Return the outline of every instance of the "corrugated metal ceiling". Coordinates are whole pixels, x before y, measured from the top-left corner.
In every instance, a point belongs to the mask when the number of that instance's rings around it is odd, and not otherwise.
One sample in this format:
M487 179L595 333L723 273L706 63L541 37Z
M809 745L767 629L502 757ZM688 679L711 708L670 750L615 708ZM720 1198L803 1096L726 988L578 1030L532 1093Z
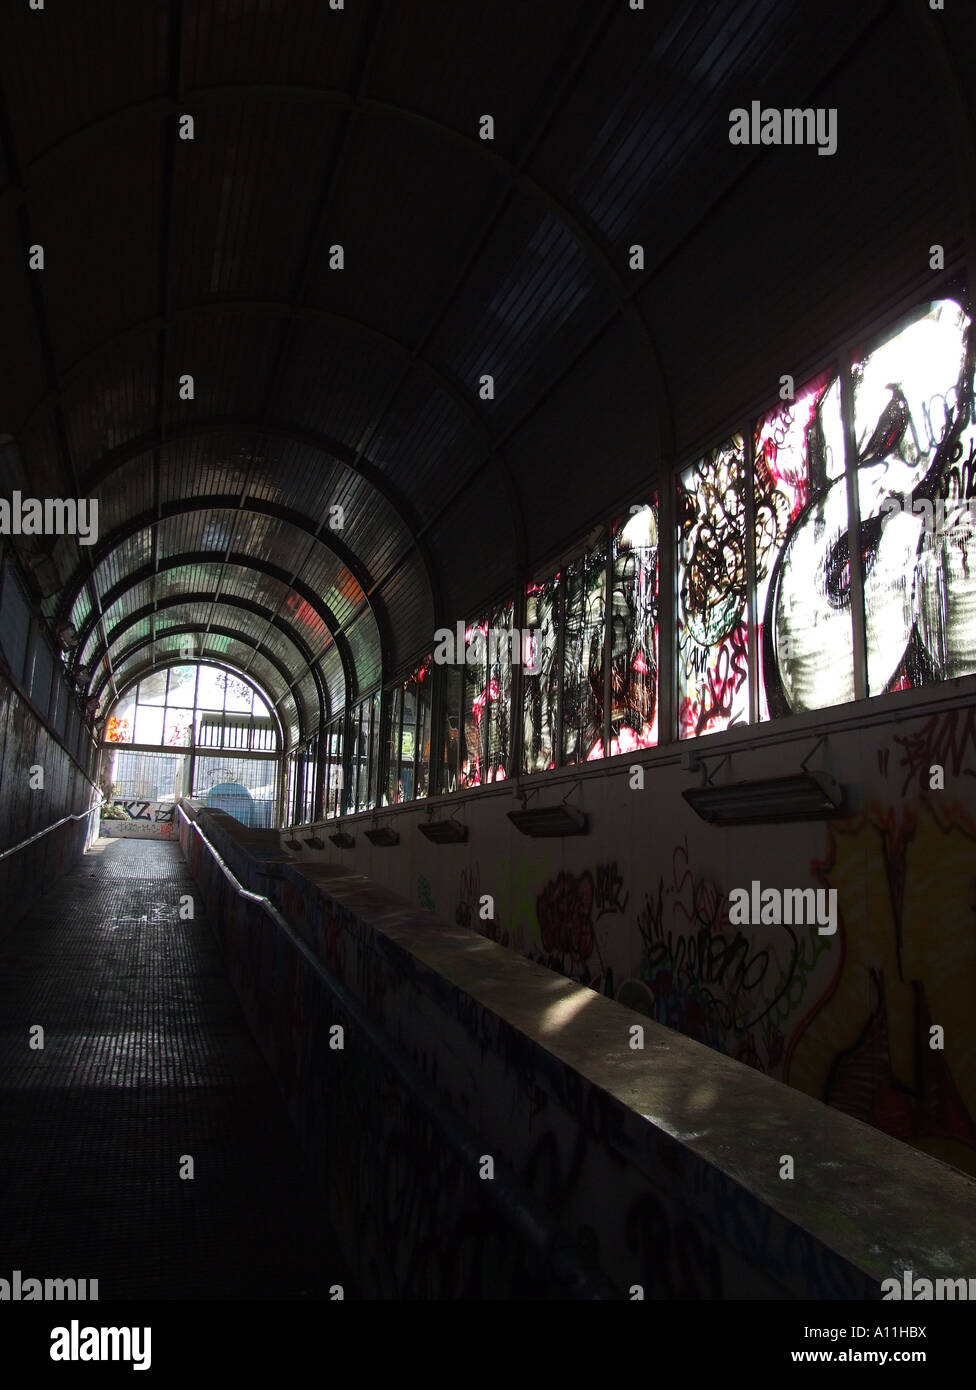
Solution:
M960 139L903 6L883 0L722 0L631 9L621 0L498 0L490 5L362 3L335 12L321 0L82 0L43 13L7 6L0 46L0 289L4 313L0 432L14 435L35 492L98 497L99 544L77 554L44 611L82 631L94 688L171 652L182 626L212 652L262 673L295 737L315 732L322 688L333 711L430 647L434 627L466 617L629 493L645 494L663 464L703 444L783 372L815 360L846 327L911 289L935 291L925 256L934 239L962 260L966 200L953 159ZM838 154L729 147L728 111L757 97L772 105L836 105L841 116ZM964 103L971 100L974 10L945 19ZM45 246L44 278L32 280L23 249ZM645 270L629 269L631 243L644 245ZM177 138L182 114L195 119L193 141ZM478 137L483 114L494 117L494 140ZM478 391L483 374L495 376L494 400Z

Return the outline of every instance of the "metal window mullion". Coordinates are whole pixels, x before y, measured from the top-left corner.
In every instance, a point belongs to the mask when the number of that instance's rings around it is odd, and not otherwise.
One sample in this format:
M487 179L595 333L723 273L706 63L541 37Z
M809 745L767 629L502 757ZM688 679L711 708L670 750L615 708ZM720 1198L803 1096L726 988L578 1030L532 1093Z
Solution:
M377 716L379 745L377 761L376 807L380 807L384 793L389 781L389 771L388 766L390 755L390 749L389 744L385 736L390 702L390 692L381 685L379 707Z
M376 742L373 749L376 773L376 784L374 790L374 807L379 808L381 804L381 789L384 785L383 776L383 766L385 761L384 748L384 725L383 721L384 705L384 693L382 685L378 692L374 693L373 700L373 713L375 725L375 736Z
M342 744L341 749L342 785L340 789L339 814L349 813L353 802L355 788L352 773L352 752L351 747L352 711L348 703L343 711L342 722Z
M484 682L481 692L484 696L484 761L481 785L488 785L488 774L490 769L493 726L496 721L497 711L492 711L492 702L490 698L490 684L492 675L491 644L489 636L493 629L495 612L486 615ZM501 671L501 662L498 669Z
M373 739L373 722L374 704L373 697L369 696L365 702L366 706L364 712L366 716L366 737L365 776L366 780L365 797L365 809L371 809L371 795Z
M603 743L603 758L611 756L612 736L612 685L613 625L614 543L614 526L612 521L608 527L605 573L603 651L604 682Z
M424 682L417 680L415 698L416 708L415 719L414 756L414 799L419 799L420 773L422 766L423 732L423 713L425 701L425 691Z
M853 364L852 354L848 348L841 356L840 365L841 405L845 452L845 470L848 507L848 521L850 584L853 636L853 664L855 700L865 699L869 692L868 680L866 618L864 603L864 574L860 538L860 512L854 407Z
M748 718L750 724L758 723L759 700L756 595L755 536L754 439L751 425L748 421L743 429L744 468L745 474L745 531L747 646Z
M556 674L557 678L556 697L556 725L554 739L554 764L556 768L562 767L564 754L563 739L563 690L565 671L565 633L567 617L566 612L566 565L561 570L556 593L557 601L556 645Z
M669 457L661 462L661 482L658 487L658 668L658 746L675 742L677 675L676 623L678 590L675 494L679 476L673 469Z
M505 763L506 779L517 777L521 773L524 724L523 702L524 698L523 661L524 657L523 633L526 629L527 600L525 579L521 576L516 585L512 608L513 626L517 634L519 660L512 663L511 692L509 719L509 746ZM536 652L536 644L533 640L533 651Z

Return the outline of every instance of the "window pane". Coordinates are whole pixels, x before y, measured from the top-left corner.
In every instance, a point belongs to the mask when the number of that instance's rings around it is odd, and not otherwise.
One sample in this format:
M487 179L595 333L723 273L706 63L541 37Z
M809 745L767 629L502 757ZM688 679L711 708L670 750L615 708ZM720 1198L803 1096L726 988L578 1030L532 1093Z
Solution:
M488 621L483 619L468 627L465 632L464 699L460 754L460 785L464 787L480 785L483 779L483 752L480 741L486 694L487 647Z
M522 659L520 634L513 631L514 605L510 603L496 610L490 620L490 631L494 633L494 640L489 643L484 715L483 762L486 782L505 780L511 734L513 650L518 661Z
M387 744L387 782L385 795L387 804L395 804L403 799L398 787L399 776L398 772L399 752L404 693L404 687L399 685L392 688L389 695L386 718L387 730L386 736Z
M745 525L745 471L743 437L735 436L680 475L677 490L678 543L677 548L678 576L677 654L679 735L684 738L722 730L748 719L748 696Z
M223 678L224 673L214 668L205 666L200 668L199 677L198 698L197 703L199 708L215 710L222 710L224 698Z
M839 704L854 698L853 633L847 559L848 514L839 377L831 369L797 390L794 402L785 402L762 417L753 428L756 597L760 719Z
M381 694L378 690L371 699L370 740L369 756L370 762L368 804L372 808L378 804L381 734L380 724Z
M414 781L414 758L416 747L416 720L417 706L416 683L410 680L398 691L402 704L402 746L397 766L396 783L397 801L413 800L415 794Z
M463 668L455 665L444 666L444 679L445 701L443 739L444 791L450 792L458 790L461 761L461 705L463 690Z
M523 773L532 773L554 767L558 692L557 651L557 626L560 598L560 575L556 574L544 583L527 585L526 594L526 621L529 638L523 673L523 742L521 759Z
M656 502L635 512L615 527L613 543L612 651L611 755L656 746L658 711L658 520Z
M170 668L167 701L168 705L181 708L193 708L194 700L197 668L189 665L182 665Z
M355 732L356 786L356 809L360 811L368 809L368 762L369 702L364 700L359 705L354 723Z
M418 670L417 675L417 684L419 707L417 778L417 797L427 797L429 788L430 746L431 734L431 658L427 657Z
M563 672L563 762L572 764L604 756L603 741L604 681L603 650L606 584L606 546L601 546L568 565L565 576L565 618Z
M131 691L116 706L113 713L107 720L104 737L105 741L111 743L123 743L132 742L134 738L135 692Z
M854 371L855 432L858 454L858 489L864 552L868 693L916 687L976 671L976 546L969 504L976 496L976 436L966 403L971 400L972 380L965 375L965 337L970 321L954 301L939 301L860 361Z
M187 746L190 742L190 733L193 721L193 715L192 710L171 709L167 708L164 724L163 741L170 746L176 745Z
M248 684L227 673L222 673L226 694L226 703L225 707L228 712L241 713L250 713L252 706L252 690Z
M343 797L342 734L341 720L332 725L327 736L326 770L327 774L325 812L327 816L337 816L344 810Z
M167 671L154 672L154 673L140 681L139 685L138 704L143 705L161 705L165 703L167 680Z
M164 709L141 704L137 706L134 742L148 744L162 744Z

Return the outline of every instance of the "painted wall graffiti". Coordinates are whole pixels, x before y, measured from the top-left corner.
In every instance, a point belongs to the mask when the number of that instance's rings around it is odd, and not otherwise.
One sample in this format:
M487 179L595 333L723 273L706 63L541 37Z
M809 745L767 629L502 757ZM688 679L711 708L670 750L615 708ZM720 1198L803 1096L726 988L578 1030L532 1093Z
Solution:
M417 875L417 894L419 906L425 910L432 912L436 910L433 894L429 878L424 874Z
M175 804L171 801L167 802L133 799L114 799L112 805L122 810L130 820L160 823L172 823L175 815Z
M124 813L124 819L111 819L103 817L100 823L100 833L104 836L130 838L172 838L174 834L175 807L173 801L159 801L136 799L114 799L112 805Z
M904 795L912 788L921 791L928 790L930 769L938 763L948 778L976 778L976 767L964 767L967 758L976 761L976 707L970 706L960 710L952 710L930 717L917 730L905 735L895 735L892 742L901 749L900 765L904 771L900 795ZM881 748L879 752L879 765L883 774L887 777L889 748Z
M976 1172L976 960L976 709L976 704L894 719L869 738L864 728L830 730L824 762L845 786L853 812L840 821L721 829L700 823L680 799L687 775L666 763L648 764L646 789L632 787L625 769L584 783L590 835L578 839L526 841L500 826L497 805L469 803L473 845L448 855L419 846L392 887L431 910L435 901L450 919L753 1068L815 1096L960 1168ZM836 891L836 934L820 935L816 920L795 926L729 923L728 893L758 877L777 889ZM775 775L785 760L779 744L747 755L734 752L734 777ZM928 1048L928 1029L935 1024L946 1028L945 1052ZM366 875L390 868L364 858L356 864ZM929 786L935 765L944 770L944 791ZM493 898L493 917L481 918L484 897Z
M480 894L480 868L476 863L472 868L463 870L460 877L457 906L455 913L455 921L457 925L478 929L479 919L478 907Z
M455 913L455 923L474 929L506 946L511 946L536 960L541 934L536 902L540 886L548 870L551 855L547 850L527 858L502 856L494 862L490 878L486 877L483 885L480 865L477 861L460 875ZM494 916L489 920L482 920L479 914L480 898L487 893L494 899Z
M935 795L915 805L878 804L830 829L828 854L817 870L825 883L838 889L840 900L858 904L855 929L845 932L844 951L827 988L797 1030L789 1052L785 1079L831 1104L962 1169L976 1173L976 1052L972 1045L972 1010L976 992L976 895L974 891L976 823L963 808ZM927 774L932 732L921 731L917 740L902 740L910 780L919 750L924 747ZM944 1051L930 1048L930 1026L945 1029Z
M829 946L826 938L818 936L815 926L731 927L728 918L728 898L713 882L693 874L686 837L673 850L670 878L660 876L656 889L645 893L635 916L643 951L634 975L622 983L616 995L619 1002L768 1074L780 1077L784 1052L784 1023L799 1001L806 977Z
M537 900L536 908L545 963L550 968L587 984L591 983L593 966L602 977L603 967L597 946L593 915L595 896L593 876L588 870L579 875L563 872L546 884Z

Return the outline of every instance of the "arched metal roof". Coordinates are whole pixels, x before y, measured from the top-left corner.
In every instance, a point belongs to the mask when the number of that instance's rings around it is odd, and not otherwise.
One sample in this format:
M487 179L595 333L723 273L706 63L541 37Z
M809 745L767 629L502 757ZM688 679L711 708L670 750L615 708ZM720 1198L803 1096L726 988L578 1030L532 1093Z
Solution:
M609 508L643 493L659 472L825 350L842 323L865 322L928 278L927 246L941 242L949 271L962 269L971 246L973 16L957 5L934 21L893 0L715 0L707 5L561 0L398 4L367 0L335 10L321 0L76 0L70 7L7 6L0 36L0 433L15 438L20 464L0 477L4 490L99 499L99 542L20 538L25 558L46 551L55 569L42 594L48 618L80 633L75 659L104 705L133 672L169 660L184 641L263 680L293 741L423 653L435 630L506 590ZM729 147L728 111L759 97L768 105L837 107L838 153ZM28 247L44 247L44 270L29 269Z

